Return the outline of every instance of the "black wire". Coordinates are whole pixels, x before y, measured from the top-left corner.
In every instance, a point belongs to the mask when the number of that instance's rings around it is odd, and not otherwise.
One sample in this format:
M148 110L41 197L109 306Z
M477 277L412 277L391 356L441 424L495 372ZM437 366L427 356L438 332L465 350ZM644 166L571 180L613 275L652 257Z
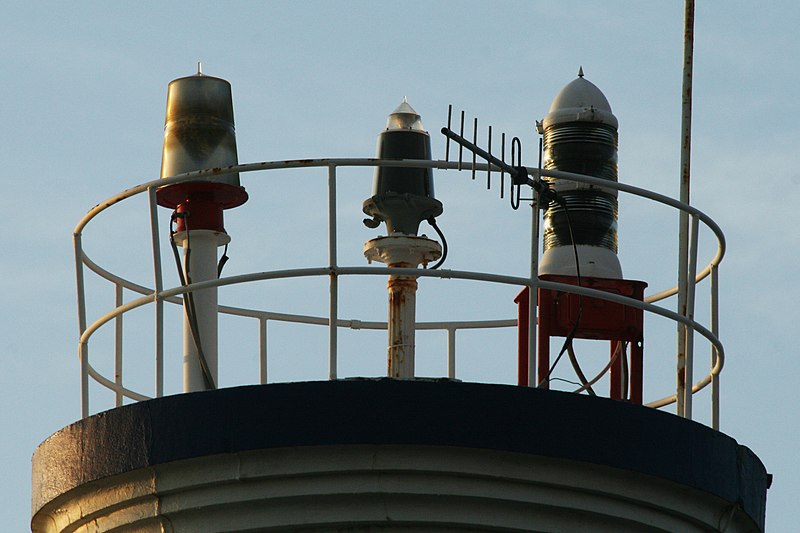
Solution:
M560 359L565 351L567 351L576 374L582 382L581 384L589 394L595 395L585 377L575 356L572 342L579 327L582 314L582 295L578 294L579 309L577 317L572 329L566 338L558 355L545 377L540 382L539 386L546 382L559 380L571 383L567 380L550 377ZM619 356L623 358L621 362L622 369L623 385L621 393L623 400L628 400L629 376L628 362L626 357L627 347L627 342L619 342L616 347L614 359ZM578 253L568 209L566 201L556 196L554 200L558 202L564 209L568 229L573 248L576 268L577 285L582 287L582 280L580 270Z
M199 360L204 378L205 385L207 390L214 387L209 369L202 348L199 332L199 325L197 321L197 315L194 297L192 292L185 293L188 305L189 311L187 315L193 340L197 348ZM192 250L190 239L190 232L187 226L185 233L186 235L186 242L184 258L184 267L186 286L192 283L190 267L191 263L190 259ZM188 216L187 212L184 216Z
M548 371L547 375L539 381L539 388L545 383L550 381L550 377L563 354L572 346L572 342L579 327L582 314L582 295L578 294L578 311L576 319L572 329L565 339L565 340L558 355ZM582 280L580 271L579 260L577 245L575 241L567 203L564 199L554 194L554 200L563 207L574 254L576 270L577 285L582 287Z
M223 269L229 258L227 255L228 247L228 243L226 243L224 248L223 253L218 263L217 272L218 278L220 278Z
M193 340L197 349L199 362L200 364L206 390L212 390L216 389L211 372L204 354L199 333L199 325L197 321L197 314L193 292L188 292L184 294L188 303L187 316ZM190 258L191 250L189 232L187 229L186 234L186 251L184 257L184 261L186 273L186 285L192 284L190 269Z
M567 383L572 385L581 386L581 383L580 383L570 380L563 378L558 377L554 377L549 380L551 381L559 381Z
M184 307L190 329L191 334L196 347L205 385L207 390L217 389L215 384L202 349L199 334L199 327L196 318L196 313L193 296L191 292L186 292L183 296L186 303ZM184 287L188 286L191 282L189 268L189 260L191 249L189 239L189 230L186 231L186 251L184 259L185 260L186 276L184 276L184 267L181 263L179 254L175 240L175 232L171 226L178 218L185 217L186 213L181 213L173 212L170 225L170 234L169 239L176 264L180 283Z
M577 357L574 350L574 347L570 344L567 349L570 361L572 364L573 368L581 383L580 384L589 395L596 396L596 394L592 388L581 368L577 360Z
M585 385L582 385L579 389L573 392L578 393L585 389L589 386L597 382L604 374L610 370L615 363L620 354L620 350L615 350L613 354L610 358L608 363L593 379L588 381ZM554 380L559 378L551 378ZM625 345L628 343L624 343Z
M448 249L447 242L443 233L438 226L436 222L434 217L430 216L426 221L431 225L438 235L442 242L442 255L438 262L433 266L432 265L431 270L438 269L445 261L447 257Z

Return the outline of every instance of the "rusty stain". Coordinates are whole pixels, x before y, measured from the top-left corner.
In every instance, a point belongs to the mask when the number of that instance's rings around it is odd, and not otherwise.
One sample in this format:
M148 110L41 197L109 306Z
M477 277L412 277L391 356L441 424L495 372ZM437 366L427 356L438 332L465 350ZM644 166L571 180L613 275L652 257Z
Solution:
M418 285L416 279L412 277L404 277L390 276L387 283L387 287L391 293L403 291L407 290L411 290L416 291Z
M684 389L686 388L686 373L685 375L686 369L684 368L680 368L677 374L678 384L679 388L683 390Z
M389 337L388 360L388 376L396 378L413 378L414 352L414 298L417 287L416 277L390 276L387 284L389 295Z
M283 162L288 166L315 166L320 165L320 159L292 159L294 160L288 160Z
M682 132L682 166L681 181L686 187L686 197L681 201L688 201L688 187L690 180L690 159L689 154L691 147L692 90L693 64L694 18L694 0L688 0L685 4L684 25L684 61L682 94L683 98Z
M399 290L401 291L392 290L390 296L390 304L394 310L395 307L400 308L404 305L406 300L406 296L405 291Z

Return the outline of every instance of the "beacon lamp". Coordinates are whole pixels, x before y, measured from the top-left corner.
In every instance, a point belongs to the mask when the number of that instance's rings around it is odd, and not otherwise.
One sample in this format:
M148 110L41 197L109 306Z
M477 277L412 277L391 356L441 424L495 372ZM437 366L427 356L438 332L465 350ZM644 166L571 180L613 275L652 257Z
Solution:
M172 243L183 248L183 259L179 274L184 285L218 279L217 248L231 241L224 228L223 210L242 205L249 197L240 183L238 173L224 172L225 168L238 164L230 83L223 79L203 75L199 68L197 75L172 80L168 87L164 142L162 155L161 178L207 169L215 169L212 175L192 181L169 185L159 188L156 194L158 204L173 210L172 222L176 222L176 230L170 234ZM189 292L184 295L184 392L212 389L217 387L218 304L216 287Z
M442 204L434 197L432 168L377 166L375 170L372 196L364 202L363 212L371 217L363 221L369 228L377 228L381 222L386 223L387 235L370 240L364 245L364 254L369 262L375 261L399 268L416 268L442 257L442 247L435 241L418 235L419 225L424 219L435 227L435 217L443 212ZM412 379L414 375L416 277L390 275L388 283L389 297L388 343L388 375L393 378ZM377 142L377 158L383 160L431 160L430 136L423 126L419 115L405 100L389 115L386 128L379 134Z
M618 206L616 189L562 179L546 177L550 188L556 192L558 200L549 200L544 210L543 251L538 272L540 280L581 286L628 297L640 301L644 299L645 282L623 279L622 270L617 254L617 226ZM642 310L594 297L580 296L570 292L539 288L538 293L537 388L549 388L553 368L550 361L550 337L564 337L565 341L555 363L567 351L584 389L591 390L590 384L580 371L571 341L578 338L610 341L610 398L642 404L644 326ZM554 99L548 113L538 125L539 132L543 134L544 169L575 173L617 182L618 122L600 88L585 79L581 68L577 78L565 86ZM520 332L518 379L521 385L535 385L528 382L528 334ZM526 287L515 300L519 305L519 324L528 324L529 292Z
M560 200L548 202L544 214L544 238L543 253L539 266L539 275L576 275L575 256L577 252L581 275L622 279L622 270L617 255L617 191L572 181L546 178ZM581 70L578 77L563 88L553 101L549 112L541 122L540 130L543 135L544 169L578 173L617 182L617 161L618 123L605 96L594 84L585 79Z

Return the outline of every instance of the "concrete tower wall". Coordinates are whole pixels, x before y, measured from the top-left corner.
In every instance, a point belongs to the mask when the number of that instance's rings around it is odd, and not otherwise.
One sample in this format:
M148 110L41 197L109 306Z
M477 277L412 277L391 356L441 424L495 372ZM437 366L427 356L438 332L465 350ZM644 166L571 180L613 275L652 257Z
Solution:
M705 531L725 528L726 532L763 531L767 475L757 458L730 438L696 423L647 408L604 399L520 387L382 379L255 386L168 397L122 407L83 420L58 432L39 447L34 458L34 533L76 531L209 532L280 531Z

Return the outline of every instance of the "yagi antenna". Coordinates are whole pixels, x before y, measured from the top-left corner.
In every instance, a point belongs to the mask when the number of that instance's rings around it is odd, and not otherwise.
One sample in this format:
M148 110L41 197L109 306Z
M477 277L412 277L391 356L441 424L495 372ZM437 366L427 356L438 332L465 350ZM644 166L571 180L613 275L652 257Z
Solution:
M478 118L474 118L473 125L472 143L466 139L464 130L465 112L461 110L459 134L451 130L452 114L452 104L448 109L448 125L440 130L447 137L445 161L450 162L450 139L459 144L458 170L462 170L463 160L463 152L465 148L472 152L472 179L476 179L476 158L480 157L488 162L487 173L487 190L491 190L491 180L492 166L500 170L500 198L504 198L504 180L506 172L511 176L510 191L510 202L513 209L518 209L521 201L520 190L522 185L528 185L538 192L546 200L557 200L555 192L549 188L546 182L529 178L527 170L522 164L521 143L519 137L513 137L511 144L510 163L505 162L506 152L506 133L501 134L501 158L492 155L492 126L488 126L488 151L481 148L477 145ZM541 152L539 166L541 167Z

